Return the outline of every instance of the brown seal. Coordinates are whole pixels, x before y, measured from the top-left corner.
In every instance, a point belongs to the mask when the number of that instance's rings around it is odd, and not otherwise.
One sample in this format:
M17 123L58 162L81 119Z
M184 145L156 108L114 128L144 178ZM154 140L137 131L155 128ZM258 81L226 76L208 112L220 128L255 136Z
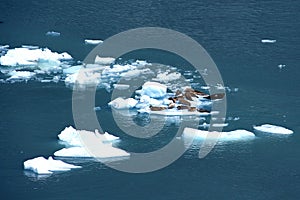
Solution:
M150 106L150 110L153 111L161 111L166 109L166 107L160 107L154 106Z
M204 113L209 113L211 112L205 109L200 108L196 110L199 112Z

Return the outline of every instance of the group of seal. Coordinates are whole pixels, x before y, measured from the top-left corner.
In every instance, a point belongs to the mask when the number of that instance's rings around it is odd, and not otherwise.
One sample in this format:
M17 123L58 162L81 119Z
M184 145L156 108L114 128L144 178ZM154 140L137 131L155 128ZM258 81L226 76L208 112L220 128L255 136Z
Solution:
M210 111L205 109L193 107L191 102L201 97L205 99L212 100L222 99L225 95L224 93L215 94L211 95L205 93L191 88L186 88L183 92L179 90L177 90L174 97L170 97L167 99L171 101L167 107L159 106L150 106L150 110L153 111L159 111L176 108L178 110L187 110L190 112L195 112L197 111L203 113L210 113Z

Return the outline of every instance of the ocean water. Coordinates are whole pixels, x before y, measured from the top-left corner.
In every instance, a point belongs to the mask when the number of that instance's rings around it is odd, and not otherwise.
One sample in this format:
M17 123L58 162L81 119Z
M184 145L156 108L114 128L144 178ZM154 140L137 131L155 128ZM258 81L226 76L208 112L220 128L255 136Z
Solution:
M241 118L237 121L230 121L225 130L244 129L252 131L252 125L268 123L281 125L293 130L294 134L289 137L259 137L250 141L220 143L203 159L198 158L199 147L195 146L191 148L181 157L166 168L146 174L132 174L117 171L97 162L87 161L79 164L84 168L62 173L55 173L49 177L37 176L23 171L23 160L41 155L49 156L62 147L57 141L57 135L65 126L74 125L72 113L72 91L62 83L41 83L34 81L15 83L0 83L0 148L1 152L0 159L1 199L181 199L300 199L300 127L299 123L300 103L299 87L300 43L299 39L300 31L300 2L290 0L286 1L222 1L143 1L102 1L90 0L82 1L74 0L50 1L24 0L2 0L0 4L0 45L8 44L12 47L17 47L23 44L36 45L60 52L67 51L77 60L82 60L93 49L82 41L87 38L105 39L113 35L133 28L153 26L168 28L184 33L199 42L209 53L216 63L222 75L225 85L231 88L238 88L238 92L227 93L228 116ZM111 95L102 89L97 92L96 104L103 108L98 115L99 121L103 120L106 129L123 137L125 147L131 146L138 152L144 151L144 144L125 136L116 126L106 105ZM172 57L160 56L159 52L145 51L139 54L131 54L129 58L155 61L180 67L184 70L185 66ZM60 32L61 37L46 37L45 33L52 30ZM276 43L270 44L260 43L263 38L276 39ZM150 147L155 148L165 142L162 137L160 142L151 142ZM173 134L172 127L163 134ZM279 64L287 65L280 70Z

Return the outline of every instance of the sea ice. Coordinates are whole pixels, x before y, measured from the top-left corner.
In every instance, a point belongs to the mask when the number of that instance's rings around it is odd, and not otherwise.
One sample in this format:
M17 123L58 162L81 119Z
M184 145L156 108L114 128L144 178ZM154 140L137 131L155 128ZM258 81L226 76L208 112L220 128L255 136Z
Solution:
M255 137L255 136L253 133L246 130L235 130L227 132L221 132L217 134L219 134L217 138L216 136L217 136L216 132L212 132L201 130L190 128L189 129L188 127L184 129L182 137L185 138L192 138L199 139L203 140L216 139L224 141L237 140L251 139ZM211 134L211 137L208 135Z
M274 125L268 124L264 124L259 126L253 126L254 130L265 133L278 134L282 134L286 135L293 134L293 131L288 129L287 128Z
M46 36L50 36L57 37L61 35L59 32L53 31L48 31L46 34Z
M147 82L142 86L141 95L146 95L152 98L162 98L166 96L167 92L167 86L164 85L157 82Z
M181 74L177 72L170 73L166 72L161 73L157 74L157 77L152 79L155 81L157 81L167 83L171 81L173 81L181 78Z
M100 134L97 130L95 132L87 131L82 131L74 129L72 126L68 126L70 127L66 127L58 136L59 140L65 143L69 146L75 146L80 147L84 146L84 142L83 144L84 139L88 136L92 136L96 138L101 138L101 141L104 142L112 142L119 139L119 137L117 137L106 132L104 134Z
M273 39L262 39L261 42L264 43L275 43L277 41Z
M101 57L97 55L94 62L96 64L105 65L109 65L115 61L115 58L109 57Z
M117 98L112 101L108 103L108 105L116 109L129 109L135 107L138 102L138 101L132 98L124 99L120 97Z
M68 171L75 168L81 168L81 166L77 166L70 164L64 162L60 160L56 160L51 157L50 156L47 160L43 157L38 157L36 158L30 159L25 161L24 164L24 169L33 171L34 172L38 174L50 174L54 172L52 171Z
M86 39L84 40L85 44L97 45L103 43L103 41L101 40L90 39Z
M55 62L55 66L59 65L61 60L71 60L72 58L69 54L65 52L60 54L56 52L52 52L52 51L46 48L44 49L38 49L20 48L16 48L14 49L9 49L6 53L5 55L0 57L0 64L6 66L29 66L27 65L34 66L38 66L40 61L40 63L42 63L46 61L51 62Z
M27 71L15 71L15 70L10 72L7 74L11 76L6 80L28 80L34 76L36 75L36 73Z

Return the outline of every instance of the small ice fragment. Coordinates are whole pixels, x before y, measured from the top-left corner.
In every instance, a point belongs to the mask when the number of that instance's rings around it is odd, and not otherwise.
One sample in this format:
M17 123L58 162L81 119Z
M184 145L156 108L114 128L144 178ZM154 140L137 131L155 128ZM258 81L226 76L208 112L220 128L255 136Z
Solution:
M251 139L255 138L255 135L253 133L246 130L235 130L227 132L212 132L190 128L185 128L182 136L184 138L192 138L204 140L216 139L220 141L224 141L239 140Z
M103 43L103 41L101 40L90 39L86 39L84 40L85 44L97 45Z
M280 69L282 69L287 66L283 64L279 64L278 67Z
M138 101L132 98L124 99L120 97L117 98L112 101L108 103L108 105L116 109L129 109L135 107L135 106L138 102Z
M293 131L288 129L287 128L274 125L268 124L262 124L264 125L257 126L253 126L254 130L266 133L277 134L282 134L286 135L293 134Z
M161 98L166 96L167 90L167 86L164 85L157 82L146 82L142 87L141 95L146 95L152 98Z
M12 71L9 73L10 77L6 80L28 80L34 76L36 75L36 73L27 71L14 71L16 70Z
M228 126L228 123L215 123L211 125L214 127L224 127Z
M125 90L129 89L130 85L124 84L115 84L113 85L115 89L121 90Z
M20 46L23 48L32 49L39 49L39 46L25 45Z
M25 170L30 170L36 173L37 174L50 174L54 172L52 171L68 171L75 168L81 168L81 166L77 166L70 164L64 162L60 160L56 160L51 157L50 156L47 160L43 157L38 157L36 158L30 159L25 161L23 165Z
M57 37L61 35L59 32L53 31L48 31L46 34L46 36L50 36Z
M275 43L277 41L273 39L262 39L261 42L264 43Z
M99 107L94 107L94 111L100 111L101 109L101 107L97 106Z
M95 64L105 65L109 65L115 61L115 58L109 57L101 57L97 55L95 59Z

